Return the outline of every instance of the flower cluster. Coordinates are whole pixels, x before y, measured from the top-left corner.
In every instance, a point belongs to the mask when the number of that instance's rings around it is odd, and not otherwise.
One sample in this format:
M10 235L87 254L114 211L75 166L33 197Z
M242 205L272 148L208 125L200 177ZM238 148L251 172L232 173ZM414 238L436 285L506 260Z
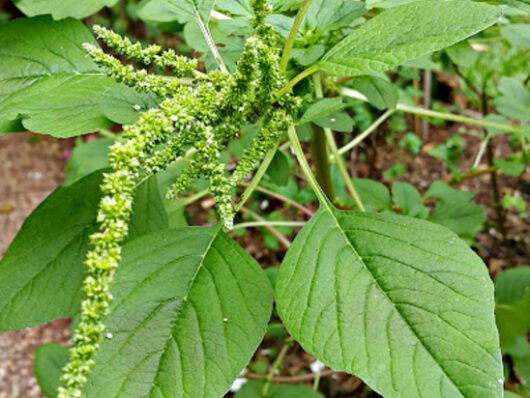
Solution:
M99 231L91 236L91 248L85 260L86 275L83 286L84 296L79 324L73 338L75 345L70 351L70 361L63 370L59 398L80 398L84 396L82 391L95 362L95 357L105 332L104 318L108 315L112 297L109 289L121 257L121 244L127 235L135 188L143 178L166 168L178 158L187 153L189 158L187 167L168 192L168 196L175 196L186 191L198 177L204 176L208 180L221 218L227 230L232 227L234 214L233 193L235 187L259 165L268 151L275 146L286 130L297 101L289 95L277 99L274 94L286 84L280 72L276 36L265 23L265 16L270 10L265 0L252 0L255 13L255 29L248 39L233 74L216 71L205 74L197 71L197 61L178 55L172 50L162 51L159 46L152 45L145 48L102 27L94 27L96 34L105 44L119 54L137 62L140 66L125 65L118 59L89 44L84 47L92 59L114 79L138 90L154 93L160 97L160 107L143 112L135 124L124 127L123 139L111 146L109 158L112 171L105 175L101 188L104 195L100 203L97 219L100 225ZM219 158L231 141L237 139L241 127L248 123L261 123L259 134L244 155L231 175ZM162 76L151 74L144 67L153 65L173 71L174 76Z

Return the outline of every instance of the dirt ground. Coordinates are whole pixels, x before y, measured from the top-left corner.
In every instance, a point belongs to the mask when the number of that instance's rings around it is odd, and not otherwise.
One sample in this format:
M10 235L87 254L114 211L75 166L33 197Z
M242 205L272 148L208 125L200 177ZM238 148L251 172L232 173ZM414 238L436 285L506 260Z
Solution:
M0 137L0 257L3 254L24 220L41 201L63 181L65 158L70 146L68 142L33 136L25 133ZM33 374L33 354L36 348L46 342L66 342L68 338L68 326L64 321L57 321L40 327L12 332L0 332L0 398L43 398Z

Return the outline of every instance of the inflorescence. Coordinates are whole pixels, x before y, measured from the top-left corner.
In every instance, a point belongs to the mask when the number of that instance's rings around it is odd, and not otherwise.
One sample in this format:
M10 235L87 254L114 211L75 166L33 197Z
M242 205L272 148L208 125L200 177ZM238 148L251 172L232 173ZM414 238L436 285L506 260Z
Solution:
M112 298L110 286L121 258L121 244L127 235L135 188L145 177L165 169L178 158L188 154L187 167L167 193L171 197L184 193L198 177L204 176L208 181L220 215L226 229L231 229L235 213L232 198L235 187L258 167L267 152L277 144L291 121L290 117L297 105L296 99L289 95L276 99L275 94L286 84L279 68L279 55L276 36L264 20L269 8L265 0L253 0L255 16L254 31L248 39L233 74L215 71L205 74L197 71L198 62L154 45L144 47L99 26L94 27L95 33L109 48L139 64L140 68L127 65L93 45L85 43L85 49L93 60L114 79L138 90L156 94L161 100L159 107L142 113L135 124L124 127L123 138L110 148L109 159L112 171L105 175L101 189L103 193L97 218L101 229L90 237L91 247L85 260L86 275L83 286L84 298L82 302L80 322L73 337L74 347L70 349L70 361L63 370L59 398L84 398L83 390L91 370L95 365L95 358L106 329L104 319L108 315ZM260 131L230 175L226 165L220 161L220 156L230 142L237 139L242 125L260 122ZM146 69L149 65L172 70L172 77L151 74Z

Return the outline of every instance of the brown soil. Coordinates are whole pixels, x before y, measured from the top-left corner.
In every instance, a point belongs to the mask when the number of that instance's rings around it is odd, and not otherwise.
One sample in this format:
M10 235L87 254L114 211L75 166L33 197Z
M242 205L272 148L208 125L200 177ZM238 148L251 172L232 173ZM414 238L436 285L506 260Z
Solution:
M70 143L24 133L5 136L0 136L0 255L1 257L25 219L40 202L64 180L65 153L69 148ZM33 374L33 353L42 343L51 342L66 343L68 336L68 326L64 321L57 321L40 327L17 331L0 333L0 398L38 398L42 396Z

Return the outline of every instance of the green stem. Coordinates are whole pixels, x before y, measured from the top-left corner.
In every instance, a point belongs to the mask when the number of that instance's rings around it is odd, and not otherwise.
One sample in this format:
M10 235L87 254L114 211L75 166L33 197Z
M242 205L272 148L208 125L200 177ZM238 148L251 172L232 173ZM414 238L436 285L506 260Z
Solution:
M518 127L482 119L477 119L466 116L428 110L420 107L416 107L403 104L397 104L396 110L421 116L434 118L456 122L464 124L486 127L518 134L524 134L523 130ZM343 88L341 91L342 94L348 97L367 102L366 97L354 90L347 88Z
M332 206L330 205L328 200L318 183L314 176L308 163L306 159L302 148L299 140L297 136L296 130L294 124L290 124L288 131L289 140L297 159L309 185L321 203L330 209L331 212Z
M296 76L290 81L277 93L276 98L279 98L286 94L297 84L302 80L307 77L318 71L318 68L315 66L311 66Z
M234 225L234 230L239 229L247 228L264 227L268 226L275 227L302 227L307 223L304 221L268 221L264 220L266 221L245 222Z
M370 135L377 130L377 128L393 114L396 110L387 110L384 114L379 117L376 121L363 132L356 137L350 142L338 150L338 154L342 155L353 149L363 141Z
M300 211L310 217L314 214L314 212L295 201L280 194L267 189L262 187L258 185L255 189L257 191L283 202L288 205L299 210ZM244 186L248 186L248 184L243 184Z
M259 184L261 180L265 174L270 164L271 163L278 148L278 143L274 147L269 150L255 174L253 178L247 186L241 197L240 201L235 207L236 213L240 211L243 207Z
M204 22L197 10L196 16L201 32L213 56L221 71L228 74L228 70L226 67L217 47L215 43L208 27Z
M310 145L311 147L311 152L317 180L325 193L330 198L334 198L333 184L332 184L328 152L327 148L325 132L323 128L315 124L311 123L312 136Z
M266 380L262 389L262 396L267 398L268 394L270 385L277 370L281 365L290 347L290 346L287 342L282 348L276 359L273 364L266 378Z
M335 162L348 191L353 198L358 209L364 212L365 208L356 189L355 188L347 170L344 160L339 153L332 131L328 127L323 129L327 143L331 150ZM316 98L324 98L321 78L320 74L315 74L313 77L315 88ZM325 154L327 163L328 158L326 150ZM329 172L329 165L328 167L328 174Z
M287 69L288 64L290 57L292 49L296 40L297 35L302 22L313 0L305 0L301 7L299 9L292 26L285 44L280 62L280 69L284 74Z
M240 209L244 213L249 215L257 221L263 224L263 227L269 231L280 243L285 249L289 249L291 242L279 231L275 228L263 218L256 213L247 208L244 207Z

